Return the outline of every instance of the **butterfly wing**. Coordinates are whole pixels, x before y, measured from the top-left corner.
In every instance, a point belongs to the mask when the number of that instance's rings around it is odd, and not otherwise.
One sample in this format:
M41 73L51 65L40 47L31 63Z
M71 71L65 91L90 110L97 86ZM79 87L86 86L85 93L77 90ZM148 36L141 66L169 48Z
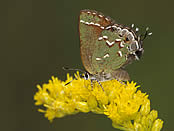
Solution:
M123 79L127 79L129 78L128 74L124 73L126 72L119 69L124 66L127 62L129 60L128 57L131 53L128 48L130 48L130 44L135 46L136 48L137 42L134 35L131 30L127 27L124 27L118 24L115 24L113 20L110 18L106 17L102 14L98 12L94 11L87 10L83 10L80 14L79 22L80 44L81 58L84 66L87 71L91 74L99 74L99 75L104 72L106 74L111 74L111 78L117 78L118 75L122 80L121 75L124 75Z
M95 48L96 46L97 50L93 51L92 59L92 63L95 68L96 72L98 73L102 72L106 73L110 73L114 71L115 70L119 69L126 62L127 58L127 54L128 50L127 51L128 43L127 45L124 41L125 38L121 37L118 33L117 30L113 30L112 27L110 29L106 29L102 31L100 37L96 40L95 44Z
M104 28L113 23L113 21L109 18L104 17L104 15L95 11L87 10L83 10L80 12L79 21L79 27L80 45L80 49L82 62L85 68L89 73L93 74L96 72L96 68L93 64L92 59L94 57L93 55L96 51L98 47L96 46L96 42L104 29Z

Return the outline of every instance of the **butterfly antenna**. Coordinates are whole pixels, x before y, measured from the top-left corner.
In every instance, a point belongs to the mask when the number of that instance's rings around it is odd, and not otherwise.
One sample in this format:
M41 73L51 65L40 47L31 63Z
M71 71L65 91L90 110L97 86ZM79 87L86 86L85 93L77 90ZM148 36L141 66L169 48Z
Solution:
M136 34L139 30L139 29L140 28L136 27L135 30Z
M136 24L131 24L131 28L133 29L135 25Z
M133 31L135 24L131 24L130 26L130 30L131 28Z
M68 70L79 71L84 73L84 71L80 69L75 69L66 67L62 67L63 70Z
M74 79L68 82L63 86L65 86L71 83ZM84 77L83 74L80 74L80 77Z
M144 35L141 36L145 36L141 39L143 41L147 36L151 36L152 34L152 32L147 32L149 31L149 27L147 27Z
M75 69L64 67L61 68L64 70L68 70L79 71L83 73L84 73L84 71L80 69ZM71 83L73 80L72 80L68 82L64 85L65 86ZM80 77L84 77L83 74L80 74Z

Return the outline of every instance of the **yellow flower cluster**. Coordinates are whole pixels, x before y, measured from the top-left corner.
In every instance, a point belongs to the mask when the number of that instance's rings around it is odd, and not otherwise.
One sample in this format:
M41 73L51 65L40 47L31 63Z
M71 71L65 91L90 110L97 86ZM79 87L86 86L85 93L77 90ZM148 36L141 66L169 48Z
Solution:
M43 84L43 86L37 86L38 90L34 97L35 105L43 105L45 108L45 110L39 108L39 111L45 113L45 117L47 117L51 122L55 118L59 118L68 115L75 114L79 112L83 112L86 113L90 111L99 114L104 114L113 121L113 127L123 130L132 131L160 131L163 125L163 121L157 118L158 114L156 110L150 110L150 101L147 94L137 90L138 86L133 82L122 83L116 80L113 80L102 82L101 83L104 89L104 92L100 85L96 82L93 83L93 89L91 86L91 81L80 78L78 71L74 79L67 74L67 80L64 82L55 77L52 77L48 84ZM71 82L69 81L73 81L71 83L65 86L66 83Z

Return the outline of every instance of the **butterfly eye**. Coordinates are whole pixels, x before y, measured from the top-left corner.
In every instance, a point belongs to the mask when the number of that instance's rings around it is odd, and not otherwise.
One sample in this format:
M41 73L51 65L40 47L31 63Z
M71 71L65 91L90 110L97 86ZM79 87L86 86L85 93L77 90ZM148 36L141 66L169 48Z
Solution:
M139 50L135 52L136 56L140 59L144 51L144 50L139 51Z

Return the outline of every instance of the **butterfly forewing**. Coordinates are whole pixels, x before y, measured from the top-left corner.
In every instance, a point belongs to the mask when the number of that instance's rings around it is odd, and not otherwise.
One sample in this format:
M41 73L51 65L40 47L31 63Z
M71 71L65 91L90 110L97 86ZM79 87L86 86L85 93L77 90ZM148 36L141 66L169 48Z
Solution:
M80 43L80 47L81 57L83 64L85 68L89 73L94 74L96 71L96 69L92 62L92 58L96 51L98 47L94 45L96 45L96 41L98 41L98 39L102 32L107 26L112 24L113 23L111 19L109 18L105 18L103 14L99 13L98 13L95 11L86 10L82 10L80 13L79 20L79 27Z

